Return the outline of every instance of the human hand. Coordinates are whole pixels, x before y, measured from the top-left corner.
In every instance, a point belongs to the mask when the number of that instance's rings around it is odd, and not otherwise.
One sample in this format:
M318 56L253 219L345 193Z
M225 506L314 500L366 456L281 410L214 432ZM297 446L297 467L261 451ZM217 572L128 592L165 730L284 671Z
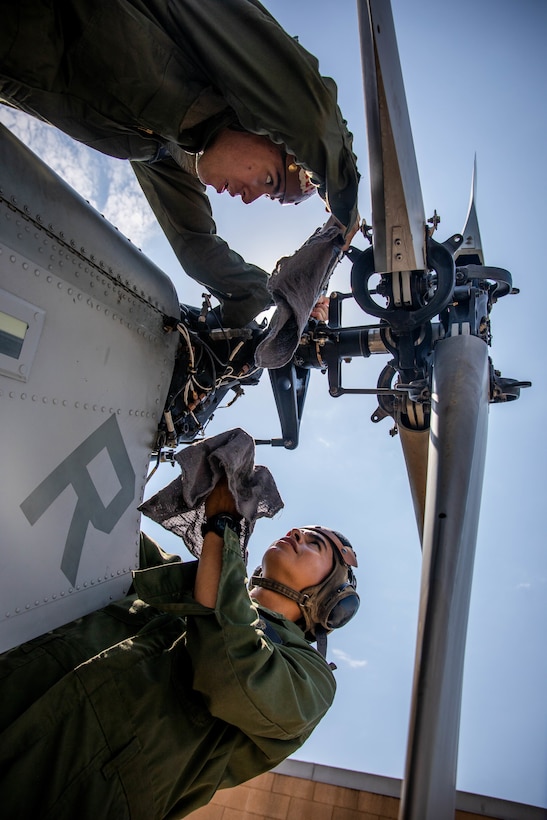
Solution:
M319 321L326 322L328 318L330 299L326 296L321 296L318 300L310 315L310 318L313 318Z
M208 519L217 514L224 513L239 517L235 501L229 489L226 475L224 475L220 481L215 486L205 501L205 514Z

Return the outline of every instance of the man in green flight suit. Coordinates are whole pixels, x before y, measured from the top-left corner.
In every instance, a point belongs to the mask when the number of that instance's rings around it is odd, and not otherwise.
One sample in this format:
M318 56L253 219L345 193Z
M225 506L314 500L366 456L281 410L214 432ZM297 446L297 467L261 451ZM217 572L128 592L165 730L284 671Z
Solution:
M53 124L71 136L104 153L131 160L139 181L184 270L219 299L225 326L244 326L271 302L265 271L245 261L217 236L205 185L240 196L246 204L263 195L288 202L299 202L317 189L345 232L347 245L357 226L358 173L350 135L337 105L335 83L319 74L317 60L288 35L257 0L17 0L0 0L0 99Z
M198 562L175 562L144 535L141 542L151 566L135 574L135 594L0 656L0 802L4 817L58 820L153 820L182 817L209 801L217 789L234 786L275 766L303 743L331 705L335 690L334 674L324 658L309 642L344 624L355 614L359 603L352 568L358 563L350 543L339 533L317 526L294 529L268 547L248 593L238 533L239 516L226 480L221 480L207 498L202 553Z

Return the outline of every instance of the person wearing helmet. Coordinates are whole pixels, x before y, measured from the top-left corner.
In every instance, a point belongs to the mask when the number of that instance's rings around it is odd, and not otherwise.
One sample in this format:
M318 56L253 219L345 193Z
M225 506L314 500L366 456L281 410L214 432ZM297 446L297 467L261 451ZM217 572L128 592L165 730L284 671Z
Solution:
M359 606L355 577L352 568L357 567L357 559L351 544L341 533L316 525L291 529L286 535L273 543L264 555L262 564L251 578L251 596L260 604L274 610L281 611L301 626L308 640L317 641L319 651L326 657L326 635L334 629L345 625L355 614Z
M292 530L268 547L249 596L239 534L239 515L226 481L220 481L206 499L202 549L199 561L184 562L166 554L144 534L141 539L143 569L135 574L135 589L127 597L0 656L0 803L6 817L96 820L146 820L185 816L210 800L217 789L235 786L274 767L300 747L329 709L336 689L332 668L310 642L349 621L359 604L353 572L357 560L349 542L336 531L313 525Z
M347 236L358 222L357 195L359 177L351 137L337 104L337 90L333 80L320 76L317 60L286 32L257 0L78 0L66 3L61 0L3 2L0 32L0 99L54 125L76 139L111 156L130 160L143 190L186 273L209 289L219 301L225 326L244 326L271 303L266 272L246 261L217 236L206 186L251 202L263 194L284 203L299 203L317 190ZM253 179L236 177L234 163L255 169ZM214 175L208 167L216 159Z
M296 163L295 158L266 137L231 128L224 128L216 137L203 153L196 158L196 173L201 182L212 187L220 194L227 192L233 197L240 196L244 204L250 204L260 197L265 196L278 201L282 204L298 204L306 200L318 190L313 183L311 174Z

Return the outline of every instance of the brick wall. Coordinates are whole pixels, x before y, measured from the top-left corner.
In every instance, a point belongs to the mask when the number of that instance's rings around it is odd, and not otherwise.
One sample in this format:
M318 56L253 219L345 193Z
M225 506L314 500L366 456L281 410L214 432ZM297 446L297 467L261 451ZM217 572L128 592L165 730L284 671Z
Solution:
M298 820L397 820L399 800L394 797L277 773L267 773L236 788L218 791L210 804L189 815L190 820L285 820L294 818ZM486 816L457 810L456 820L477 820Z

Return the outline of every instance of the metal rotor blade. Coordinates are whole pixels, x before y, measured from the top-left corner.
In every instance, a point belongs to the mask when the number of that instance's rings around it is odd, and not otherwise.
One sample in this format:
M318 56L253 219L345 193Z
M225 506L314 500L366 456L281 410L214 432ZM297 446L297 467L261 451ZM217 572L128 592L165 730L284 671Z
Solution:
M425 219L423 202L391 8L389 0L358 0L358 7L371 183L373 239L375 268L378 273L425 269Z
M418 530L421 542L423 536L423 526L426 494L429 438L429 429L409 429L400 424L398 428L400 442L404 457Z

